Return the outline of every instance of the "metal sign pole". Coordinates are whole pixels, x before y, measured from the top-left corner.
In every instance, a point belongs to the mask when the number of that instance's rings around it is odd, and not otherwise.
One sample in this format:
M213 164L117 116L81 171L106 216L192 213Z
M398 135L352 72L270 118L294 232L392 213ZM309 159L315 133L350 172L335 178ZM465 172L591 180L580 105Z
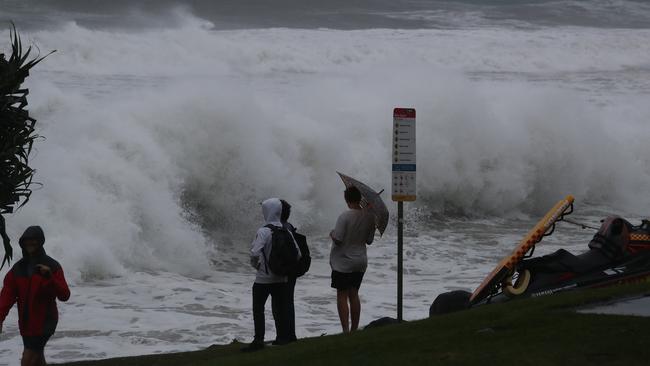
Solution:
M397 319L400 324L403 320L403 202L399 200L398 205L398 257L397 278L398 276L397 285Z
M403 214L403 201L416 201L416 156L415 109L409 108L395 108L393 114L393 137L392 144L393 148L392 163L392 200L398 202L398 218L397 289L397 318L398 322L403 322L403 227L404 223Z

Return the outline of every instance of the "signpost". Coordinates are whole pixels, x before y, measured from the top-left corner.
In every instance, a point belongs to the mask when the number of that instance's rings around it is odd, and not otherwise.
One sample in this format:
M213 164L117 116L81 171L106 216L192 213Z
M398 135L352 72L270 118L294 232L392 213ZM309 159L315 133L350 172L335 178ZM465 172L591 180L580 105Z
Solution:
M416 201L416 135L415 120L416 114L415 109L409 108L395 108L393 114L392 165L392 200L398 202L398 262L397 301L397 313L398 321L402 323L403 317L403 305L402 301L403 295L403 201Z

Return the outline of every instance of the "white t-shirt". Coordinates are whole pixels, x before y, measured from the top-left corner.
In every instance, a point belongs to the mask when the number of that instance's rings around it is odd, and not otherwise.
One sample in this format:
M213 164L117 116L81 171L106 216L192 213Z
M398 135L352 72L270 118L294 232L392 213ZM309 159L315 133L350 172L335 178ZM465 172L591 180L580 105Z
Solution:
M350 209L342 213L337 220L335 227L332 234L335 239L342 243L337 245L333 241L330 256L330 265L333 270L344 273L359 272L365 272L367 265L367 254L366 245L372 243L374 238L375 226L374 216L369 212L365 210Z

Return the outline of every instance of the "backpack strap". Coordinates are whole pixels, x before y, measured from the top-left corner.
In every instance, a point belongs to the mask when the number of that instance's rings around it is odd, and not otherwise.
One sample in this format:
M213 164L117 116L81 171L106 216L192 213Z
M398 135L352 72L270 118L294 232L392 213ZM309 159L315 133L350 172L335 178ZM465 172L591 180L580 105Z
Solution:
M262 253L265 259L264 262L265 267L265 271L267 275L269 274L268 265L269 258L266 254L263 246L262 249ZM263 226L271 230L272 234L276 232L278 229L277 227L271 224L266 224L268 225Z
M261 251L265 259L264 262L265 269L265 273L268 275L269 274L268 267L268 259L264 249L263 247Z
M283 227L279 227L271 224L268 224L263 227L269 228L272 232L273 233L277 232L276 231L284 229Z

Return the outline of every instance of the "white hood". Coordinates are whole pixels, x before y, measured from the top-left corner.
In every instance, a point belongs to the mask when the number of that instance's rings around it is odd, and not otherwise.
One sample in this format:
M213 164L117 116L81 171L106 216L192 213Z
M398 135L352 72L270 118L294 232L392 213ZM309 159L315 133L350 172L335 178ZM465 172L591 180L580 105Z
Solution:
M280 199L276 198L270 198L262 202L262 211L266 224L271 224L275 226L282 226L280 221L282 209L282 205Z

